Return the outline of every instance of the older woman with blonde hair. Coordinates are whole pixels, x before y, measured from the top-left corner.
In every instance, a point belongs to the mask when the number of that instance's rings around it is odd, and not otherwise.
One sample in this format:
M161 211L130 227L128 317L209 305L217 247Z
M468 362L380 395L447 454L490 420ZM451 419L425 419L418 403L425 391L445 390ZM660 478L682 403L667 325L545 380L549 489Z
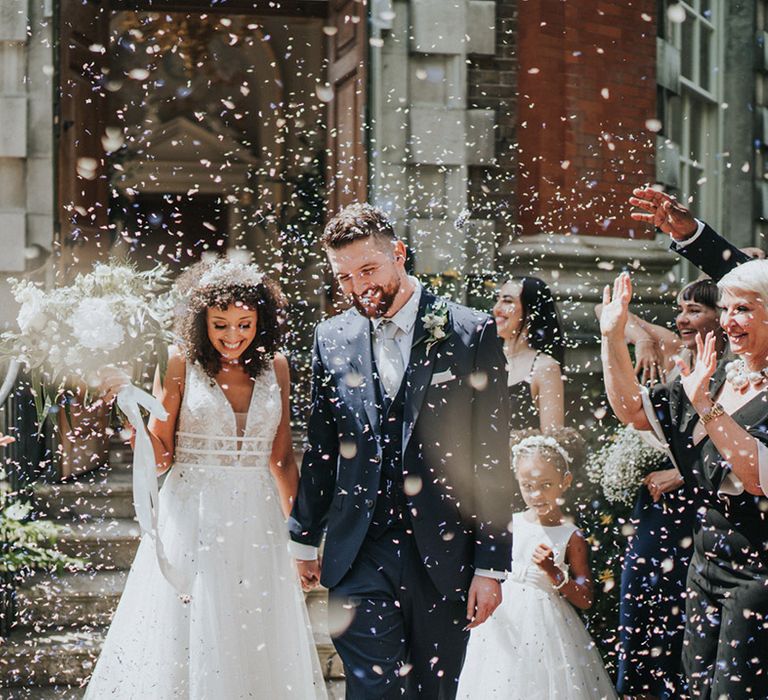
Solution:
M700 513L694 534L694 553L687 579L686 622L683 663L693 697L768 697L768 677L761 660L768 645L768 379L768 262L759 260L743 263L720 279L720 322L738 359L718 366L714 332L697 339L697 354L692 365L678 359L682 377L677 382L646 389L638 383L624 338L632 289L628 274L617 277L612 291L606 286L601 321L603 367L607 394L618 420L642 430L653 430L668 446L671 455L693 492Z

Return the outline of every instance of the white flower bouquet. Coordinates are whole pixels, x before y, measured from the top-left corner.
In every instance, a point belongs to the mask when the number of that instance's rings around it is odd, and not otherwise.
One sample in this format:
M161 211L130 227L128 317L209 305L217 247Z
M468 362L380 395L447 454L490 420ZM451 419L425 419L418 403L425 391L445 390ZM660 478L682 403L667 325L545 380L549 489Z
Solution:
M648 445L639 432L629 426L622 426L613 435L609 436L601 447L589 455L586 464L586 472L590 481L600 487L607 500L614 503L632 504L643 479L648 473L662 467L666 459L665 453Z
M0 356L21 362L31 375L39 425L43 422L50 408L70 384L93 386L98 383L98 370L107 365L119 366L132 374L157 358L161 360L171 339L170 328L174 307L171 295L161 292L167 283L167 269L161 265L149 271L139 271L130 265L115 263L97 263L91 272L79 275L70 285L44 290L32 282L11 280L13 294L20 307L17 318L19 331L6 331L0 338Z

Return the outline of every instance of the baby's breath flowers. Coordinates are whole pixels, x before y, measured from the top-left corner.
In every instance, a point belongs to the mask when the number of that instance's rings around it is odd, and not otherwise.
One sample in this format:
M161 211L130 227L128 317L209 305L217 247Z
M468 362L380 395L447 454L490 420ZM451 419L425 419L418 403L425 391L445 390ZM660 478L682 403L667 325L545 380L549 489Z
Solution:
M611 502L631 505L643 478L650 472L661 467L666 459L666 454L650 446L642 439L639 432L630 427L621 427L613 435L609 436L601 447L590 455L586 464L586 472L590 481L601 488L606 499Z

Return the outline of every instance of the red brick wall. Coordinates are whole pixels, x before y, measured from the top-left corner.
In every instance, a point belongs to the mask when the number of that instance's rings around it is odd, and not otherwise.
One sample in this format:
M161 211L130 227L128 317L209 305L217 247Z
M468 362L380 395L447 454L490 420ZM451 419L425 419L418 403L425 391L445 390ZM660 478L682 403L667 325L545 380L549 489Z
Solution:
M524 234L544 232L628 236L627 198L634 187L654 180L654 141L645 121L655 118L656 0L627 0L623 2L592 0L517 0L517 106L515 124L518 149L516 193L519 226Z

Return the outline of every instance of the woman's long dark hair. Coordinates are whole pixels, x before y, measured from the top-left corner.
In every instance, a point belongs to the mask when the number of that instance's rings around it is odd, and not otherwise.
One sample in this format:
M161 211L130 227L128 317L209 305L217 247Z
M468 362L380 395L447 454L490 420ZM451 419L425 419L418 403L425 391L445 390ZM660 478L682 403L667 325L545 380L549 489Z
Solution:
M508 280L521 284L521 292L520 299L522 310L522 326L527 328L527 336L530 346L534 349L548 354L560 364L564 364L565 347L564 336L558 310L551 291L544 281L536 277L518 276Z

